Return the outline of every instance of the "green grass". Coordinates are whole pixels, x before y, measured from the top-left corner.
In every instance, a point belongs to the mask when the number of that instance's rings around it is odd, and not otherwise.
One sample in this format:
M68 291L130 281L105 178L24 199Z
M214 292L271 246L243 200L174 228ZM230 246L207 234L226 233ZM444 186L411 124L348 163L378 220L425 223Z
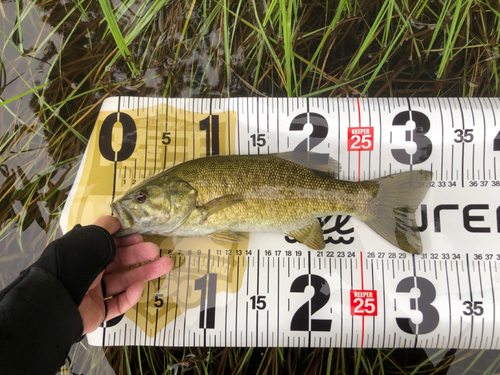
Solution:
M499 96L500 4L495 0L396 0L381 1L253 0L249 1L215 0L204 1L182 0L125 1L121 2L77 0L73 2L48 0L36 2L26 0L0 3L0 162L0 242L0 288L14 279L59 232L57 221L102 102L107 97L117 95L183 97L287 96L430 96ZM493 351L445 351L435 354L435 364L423 350L355 349L204 348L106 348L106 357L117 374L319 374L366 374L479 373L493 374L500 372L499 355ZM93 349L88 353L77 344L74 363L90 368L87 373L101 374L104 369L99 352Z

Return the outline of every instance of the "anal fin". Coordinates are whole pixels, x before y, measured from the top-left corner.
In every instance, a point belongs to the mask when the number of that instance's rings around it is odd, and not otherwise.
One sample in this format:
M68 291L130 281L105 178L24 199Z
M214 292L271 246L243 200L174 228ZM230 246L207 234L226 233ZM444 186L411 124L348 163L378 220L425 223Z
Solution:
M304 227L286 233L287 235L292 237L296 239L310 248L316 250L322 250L325 246L322 229L319 222L316 218Z

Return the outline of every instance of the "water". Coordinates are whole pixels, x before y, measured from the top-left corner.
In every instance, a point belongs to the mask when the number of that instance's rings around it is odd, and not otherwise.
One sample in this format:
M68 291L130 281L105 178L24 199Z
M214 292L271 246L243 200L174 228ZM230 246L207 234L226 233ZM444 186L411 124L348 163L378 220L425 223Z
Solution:
M227 12L228 22L211 22L212 17L225 12L222 8L212 13L218 3L173 1L159 10L150 22L151 28L129 46L138 72L134 77L125 60L111 61L116 45L102 22L102 12L97 1L80 3L82 10L71 1L44 1L42 5L26 0L0 2L0 106L0 283L3 288L38 257L48 243L61 235L57 219L75 176L82 153L103 99L115 95L195 97L218 97L259 95L286 96L286 90L276 62L283 58L283 49L277 48L274 57L261 35L253 31L259 27L252 9L233 1ZM329 75L325 78L314 68L300 84L302 94L323 89L326 84L337 84L342 71L339 67L349 59L345 51L356 52L354 47L340 51L335 43L332 53L326 54L320 66ZM74 374L113 373L101 348L86 348L75 344L71 353ZM130 32L147 13L152 5L136 2L127 10L120 11L119 26ZM297 35L305 35L321 25L335 10L320 6L307 24L303 25ZM394 357L405 358L401 362L414 366L433 352L416 351L394 351ZM323 33L309 42L297 43L297 53L310 60L322 37ZM476 358L476 352L461 351L452 369L464 371ZM264 26L268 37L280 41L280 31L271 22ZM485 352L480 362L485 369L496 360L496 352ZM420 95L431 95L433 81L417 83ZM385 79L374 85L374 93L390 95ZM375 65L379 53L371 47L363 61ZM107 353L114 363L120 363L121 348ZM346 362L351 363L356 359L356 351L346 350ZM265 17L264 3L258 2L257 13ZM308 63L298 62L297 75L304 71ZM247 23L238 23L235 15L244 13ZM444 351L433 360L434 365L439 364ZM400 93L412 92L408 83ZM360 93L348 85L345 92ZM377 351L361 352L372 358ZM367 35L357 31L346 39L353 40L352 35ZM343 93L344 88L326 93ZM418 77L429 79L425 72ZM230 61L229 74L225 60ZM290 350L293 356L299 356L298 352ZM407 74L415 67L408 65ZM479 371L479 362L472 366ZM342 30L343 22L335 27ZM180 354L179 361L188 356ZM90 366L98 366L91 373ZM302 352L320 354L311 350ZM257 364L261 356L256 354Z

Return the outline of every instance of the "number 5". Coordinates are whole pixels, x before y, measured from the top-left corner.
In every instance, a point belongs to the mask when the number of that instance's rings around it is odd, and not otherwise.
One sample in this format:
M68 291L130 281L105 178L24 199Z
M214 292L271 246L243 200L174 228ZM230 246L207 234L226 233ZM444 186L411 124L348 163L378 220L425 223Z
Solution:
M361 138L361 148L364 149L371 149L372 147L372 142L369 134L363 134Z
M365 307L364 312L367 314L373 314L375 311L375 299L373 298L366 298L365 301Z

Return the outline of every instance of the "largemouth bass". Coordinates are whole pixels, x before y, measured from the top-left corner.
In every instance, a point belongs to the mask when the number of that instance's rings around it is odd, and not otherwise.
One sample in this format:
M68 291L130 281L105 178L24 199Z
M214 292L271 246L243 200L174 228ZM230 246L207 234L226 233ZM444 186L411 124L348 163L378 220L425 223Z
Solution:
M136 233L169 236L191 237L210 236L215 239L235 242L241 240L244 232L280 232L292 237L313 249L324 249L325 243L318 217L342 214L355 216L393 245L411 253L422 253L422 248L420 236L415 219L415 212L427 192L432 173L424 170L400 173L369 181L355 182L340 180L320 166L310 165L311 154L301 156L291 152L282 154L267 155L221 156L197 159L177 165L137 185L111 205L122 225L119 235ZM327 168L338 170L340 166L331 158Z

